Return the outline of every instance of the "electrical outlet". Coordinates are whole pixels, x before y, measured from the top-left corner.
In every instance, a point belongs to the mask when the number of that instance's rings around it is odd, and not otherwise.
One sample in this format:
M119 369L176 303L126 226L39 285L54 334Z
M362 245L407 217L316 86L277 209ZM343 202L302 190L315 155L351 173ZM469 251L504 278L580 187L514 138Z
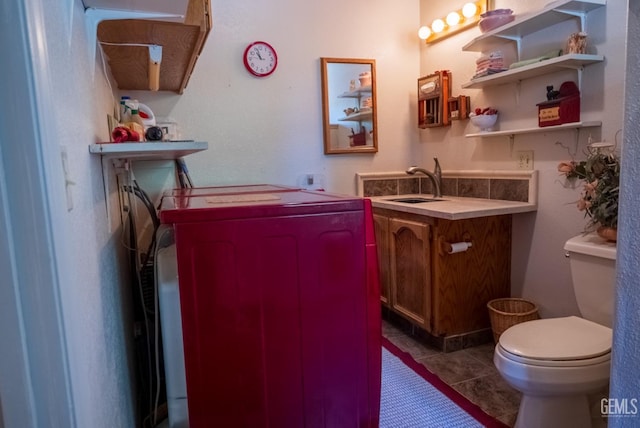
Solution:
M533 157L534 151L517 151L517 169L524 170L533 170Z

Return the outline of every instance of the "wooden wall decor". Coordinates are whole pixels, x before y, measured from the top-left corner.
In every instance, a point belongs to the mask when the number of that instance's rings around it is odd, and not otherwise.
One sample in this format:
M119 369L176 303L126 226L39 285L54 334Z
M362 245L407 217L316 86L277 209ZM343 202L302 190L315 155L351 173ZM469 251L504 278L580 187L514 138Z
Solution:
M418 79L418 127L423 128L445 126L450 124L449 103L449 99L451 96L451 72L447 70L442 70Z

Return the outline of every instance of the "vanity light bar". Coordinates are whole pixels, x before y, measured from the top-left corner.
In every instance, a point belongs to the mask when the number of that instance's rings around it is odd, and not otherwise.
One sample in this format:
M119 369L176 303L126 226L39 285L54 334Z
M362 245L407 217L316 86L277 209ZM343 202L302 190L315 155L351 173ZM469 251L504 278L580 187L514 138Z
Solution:
M480 15L489 10L489 0L476 0L478 1L465 3L460 9L450 12L444 17L438 18L433 21L430 26L422 26L418 31L419 38L425 40L426 44L441 40L465 29L477 24L480 19Z

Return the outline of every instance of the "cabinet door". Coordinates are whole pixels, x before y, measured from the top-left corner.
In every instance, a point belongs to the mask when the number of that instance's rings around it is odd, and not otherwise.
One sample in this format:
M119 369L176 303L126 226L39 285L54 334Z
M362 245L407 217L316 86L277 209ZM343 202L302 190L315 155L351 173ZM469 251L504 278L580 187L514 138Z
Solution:
M391 284L390 265L389 231L389 218L382 215L374 214L373 216L379 268L380 288L381 293L380 300L384 306L389 306L389 297Z
M393 218L389 220L390 234L391 299L390 306L398 313L431 332L431 274L429 228L428 224Z
M433 264L433 335L450 335L484 329L490 327L489 315L486 305L491 299L508 297L510 293L511 227L511 215L504 215L452 221L439 219L434 231L435 239L439 246L443 241L451 243L468 240L472 241L472 247L468 251L452 254L448 254L440 250L434 251Z

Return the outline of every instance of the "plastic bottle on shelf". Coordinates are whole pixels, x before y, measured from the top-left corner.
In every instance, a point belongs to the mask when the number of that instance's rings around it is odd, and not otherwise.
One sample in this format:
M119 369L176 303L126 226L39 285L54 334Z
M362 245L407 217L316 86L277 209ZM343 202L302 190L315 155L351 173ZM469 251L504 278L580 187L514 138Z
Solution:
M156 121L155 116L152 110L146 105L142 103L138 103L138 111L141 118L145 127L150 127L156 125Z
M130 121L130 122L134 122L139 124L144 128L145 125L139 113L139 110L135 109L137 110L131 110Z
M129 107L126 103L130 100L130 96L122 96L120 100L119 122L124 123L128 121L129 119Z
M140 141L144 141L145 129L144 123L139 114L139 104L137 100L133 99L134 100L129 100L125 103L129 109L130 113L128 118L124 125L130 129L136 132L140 137Z

